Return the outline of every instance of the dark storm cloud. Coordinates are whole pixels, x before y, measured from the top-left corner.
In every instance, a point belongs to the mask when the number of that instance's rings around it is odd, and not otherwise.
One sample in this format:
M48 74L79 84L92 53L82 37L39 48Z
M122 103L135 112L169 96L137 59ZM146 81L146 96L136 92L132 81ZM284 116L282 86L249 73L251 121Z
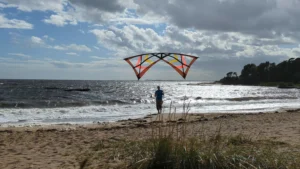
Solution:
M119 4L118 0L68 0L74 5L83 6L87 8L94 9L98 9L102 11L113 12L121 12L126 8Z
M148 14L150 13L168 17L169 21L182 28L195 28L201 30L233 31L236 32L244 32L253 34L258 33L264 34L270 30L279 31L299 31L300 25L299 19L300 17L300 0L184 0L167 0L163 1L159 0L146 1L142 0L134 0L139 6L138 12L141 14Z

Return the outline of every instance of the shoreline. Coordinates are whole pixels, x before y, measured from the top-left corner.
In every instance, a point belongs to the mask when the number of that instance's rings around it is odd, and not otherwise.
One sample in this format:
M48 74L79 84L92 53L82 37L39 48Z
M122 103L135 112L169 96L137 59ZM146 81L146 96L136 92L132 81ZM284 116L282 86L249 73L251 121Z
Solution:
M222 135L229 136L242 134L250 137L255 140L270 140L282 144L283 148L286 146L296 147L295 150L300 151L300 109L289 109L280 111L261 113L237 113L195 114L191 113L187 114L176 114L148 115L142 118L122 120L115 122L84 125L59 125L43 126L21 127L0 127L0 163L0 168L79 168L80 162L86 155L94 152L93 148L102 142L110 146L117 144L124 143L124 141L133 141L149 139L153 133L153 128L158 126L163 127L167 127L174 124L186 124L187 128L187 137L197 137L214 135L220 128ZM92 163L93 168L106 168L105 166L110 166L108 168L119 168L113 166L122 162L116 160L105 154L109 154L114 150L110 148L104 148L102 154L105 153L101 159L96 158Z
M45 125L39 124L32 124L20 126L0 126L0 133L5 133L5 132L9 133L16 132L28 132L51 131L68 131L81 129L94 130L106 131L118 129L123 129L130 128L128 129L143 128L149 128L151 124L158 123L165 125L172 123L184 123L191 124L199 122L211 122L220 119L227 119L248 116L268 115L279 114L287 115L291 113L300 113L300 108L293 109L281 109L277 111L262 112L248 113L185 113L187 114L181 113L165 113L159 114L155 113L153 114L149 114L141 118L130 118L122 120L111 122L98 122L82 124L73 124L69 123L55 124L49 124Z
M149 119L149 115L150 116L154 117L152 118L154 121L158 114L156 113L152 113L154 114L148 114L142 117L136 118L128 118L115 121L105 121L99 122L101 121L95 121L88 123L72 123L68 122L64 123L36 123L20 124L16 122L14 123L0 123L0 133L2 129L9 128L13 129L14 128L28 128L26 129L35 128L62 128L66 127L66 128L87 127L92 127L111 126L120 125L120 122L140 121L142 120ZM198 116L203 116L212 117L226 115L243 115L254 114L275 113L282 113L287 112L300 111L300 107L296 107L292 108L280 108L276 110L272 111L260 111L250 112L252 111L246 112L242 112L238 113L234 112L226 112L206 113L188 113L189 115ZM175 113L178 118L180 116L184 113ZM162 113L162 115L166 115L171 114L169 113ZM149 120L147 120L148 124Z

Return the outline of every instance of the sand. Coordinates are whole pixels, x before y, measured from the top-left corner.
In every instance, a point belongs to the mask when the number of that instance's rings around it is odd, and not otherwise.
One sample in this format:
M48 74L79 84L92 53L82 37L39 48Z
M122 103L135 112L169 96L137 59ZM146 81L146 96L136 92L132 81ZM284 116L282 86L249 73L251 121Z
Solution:
M58 125L44 126L22 127L0 127L0 168L23 168L52 168L79 168L80 164L86 156L99 142L112 143L121 142L125 140L140 140L150 138L153 130L151 126L159 124L158 118L162 118L165 122L159 125L167 125L177 123L183 123L187 124L190 135L197 136L214 134L220 127L222 135L230 135L241 134L250 136L254 139L267 139L286 143L295 147L300 147L300 110L283 110L278 112L250 114L189 114L185 120L184 115L178 114L174 117L170 118L169 113L162 116L152 115L139 119L132 119L111 123L103 123L88 125ZM112 158L109 151L113 150L109 149L103 151L99 160L92 165L95 168L118 168L117 165L123 163L116 158Z

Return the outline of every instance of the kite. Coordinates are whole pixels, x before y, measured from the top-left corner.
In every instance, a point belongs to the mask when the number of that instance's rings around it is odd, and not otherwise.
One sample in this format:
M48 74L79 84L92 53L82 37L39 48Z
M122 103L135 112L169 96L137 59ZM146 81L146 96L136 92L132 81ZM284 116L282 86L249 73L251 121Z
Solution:
M148 53L146 54L142 54L134 56L129 57L124 59L133 69L138 79L138 80L154 65L158 62L162 60L163 61L169 65L174 69L185 79L188 73L191 66L191 65L199 58L195 56L178 53Z

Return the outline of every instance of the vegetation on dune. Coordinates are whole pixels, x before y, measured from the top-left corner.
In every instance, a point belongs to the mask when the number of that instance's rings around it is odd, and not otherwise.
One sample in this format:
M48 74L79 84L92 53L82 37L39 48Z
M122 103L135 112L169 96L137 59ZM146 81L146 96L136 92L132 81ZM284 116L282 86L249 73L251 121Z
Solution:
M98 162L107 164L97 167L104 168L144 169L236 169L245 168L258 169L295 169L299 168L300 160L300 153L298 149L286 143L268 140L261 140L252 136L246 136L241 134L237 135L222 135L222 125L220 125L214 134L210 135L203 131L199 135L199 130L191 130L191 123L188 123L188 106L184 106L181 120L174 124L173 113L169 113L168 118L165 122L159 114L155 122L151 123L150 129L152 134L149 138L143 139L136 141L123 140L107 141L99 141L87 154L80 162L81 168L93 168L92 165ZM171 123L166 123L167 120ZM108 165L109 163L114 165Z
M278 64L267 62L259 64L258 66L252 63L250 64L245 65L240 74L240 76L238 76L236 72L228 72L225 77L220 80L221 84L234 84L257 85L269 85L276 84L276 86L281 83L282 84L286 86L296 84L300 82L300 58L292 58L288 60L286 60Z
M184 141L179 141L171 137L152 140L150 146L153 146L141 151L147 151L146 156L140 158L140 160L131 162L128 168L135 169L199 169L203 168L208 169L224 169L257 168L265 169L274 168L297 168L299 163L299 154L294 154L291 152L277 152L275 146L277 144L270 141L254 141L246 137L241 135L229 137L225 137L220 135L215 135L215 137L207 139L195 138L191 138Z
M106 168L140 169L227 169L239 169L243 168L260 169L295 169L299 168L300 160L300 153L296 151L287 143L268 140L259 140L253 139L249 136L242 135L228 136L222 135L220 130L211 136L204 135L200 137L185 137L182 129L187 124L183 124L172 126L178 128L178 132L170 133L168 127L156 128L153 137L148 139L137 141L129 141L124 140L112 143L106 143L100 142L95 146L87 158L81 161L82 168L89 168L95 163L100 162L96 160L106 159L105 162L110 161L105 165L100 166ZM114 167L108 164L115 163L121 161L123 161Z

